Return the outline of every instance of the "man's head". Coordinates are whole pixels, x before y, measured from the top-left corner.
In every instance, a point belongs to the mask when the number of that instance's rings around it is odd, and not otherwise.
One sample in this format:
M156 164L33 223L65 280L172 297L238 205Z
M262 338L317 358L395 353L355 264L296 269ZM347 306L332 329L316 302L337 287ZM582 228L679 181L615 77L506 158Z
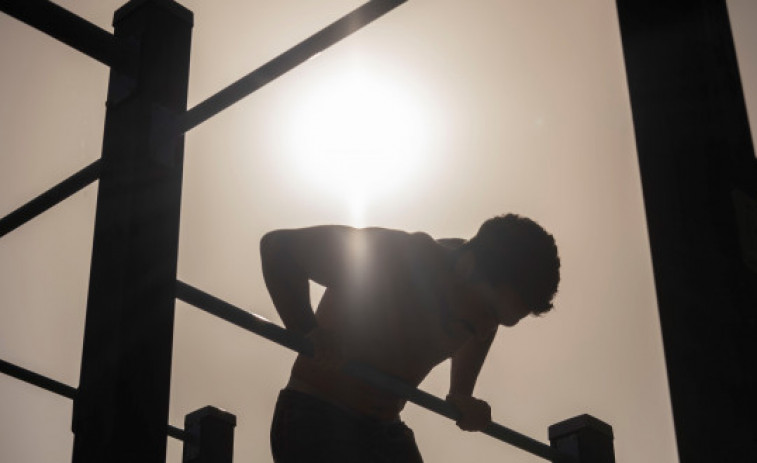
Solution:
M540 315L547 312L553 307L552 300L556 293L560 277L560 262L554 238L539 225L530 219L513 214L508 214L490 219L483 223L476 235L463 246L464 250L471 251L475 260L475 271L476 277L485 281L493 287L509 286L517 293L533 314Z

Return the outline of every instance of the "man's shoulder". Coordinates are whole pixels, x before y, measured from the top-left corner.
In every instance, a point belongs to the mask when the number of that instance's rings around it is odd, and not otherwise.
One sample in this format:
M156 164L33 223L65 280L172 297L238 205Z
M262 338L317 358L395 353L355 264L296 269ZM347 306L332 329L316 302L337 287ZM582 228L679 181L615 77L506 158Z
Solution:
M406 233L407 252L405 258L418 261L415 264L428 265L437 266L446 262L451 249L458 247L443 240L435 239L425 232Z
M466 240L459 238L442 238L436 240L437 243L446 248L451 249L455 249L459 248L465 244Z
M446 246L445 246L426 232L410 232L406 234L406 239L411 246L430 251L443 251Z
M389 277L389 281L394 281L408 277L409 271L415 278L419 275L425 275L430 278L437 276L448 269L451 249L433 238L430 234L421 231L413 232L383 228L365 229L370 237L369 242L370 254L362 254L370 258L361 261L374 267L377 272L373 275L385 274Z
M398 244L424 246L435 245L440 244L435 240L426 232L411 232L395 229L375 227L369 227L367 228L359 229L380 240L389 240Z
M426 232L411 232L395 229L372 227L357 230L365 233L365 237L374 251L382 254L383 258L392 260L400 258L417 258L423 255L427 255L446 252L444 247Z
M393 230L391 231L395 232L394 238L405 245L417 250L423 250L437 253L446 254L453 250L458 249L466 243L466 240L459 238L447 238L435 239L430 234L421 231L417 232L408 232Z

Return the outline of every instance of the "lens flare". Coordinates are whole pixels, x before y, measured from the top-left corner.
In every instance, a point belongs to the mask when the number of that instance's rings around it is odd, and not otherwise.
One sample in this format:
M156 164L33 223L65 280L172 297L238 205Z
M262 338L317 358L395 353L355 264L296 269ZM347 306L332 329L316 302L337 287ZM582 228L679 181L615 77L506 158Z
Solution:
M410 89L397 79L393 79L385 73L372 72L362 67L331 76L308 88L307 92L296 103L296 109L291 117L289 134L291 157L301 175L321 191L341 199L350 210L355 225L363 225L370 204L393 195L407 187L415 174L419 174L424 155L428 148L427 115L422 113L423 106Z

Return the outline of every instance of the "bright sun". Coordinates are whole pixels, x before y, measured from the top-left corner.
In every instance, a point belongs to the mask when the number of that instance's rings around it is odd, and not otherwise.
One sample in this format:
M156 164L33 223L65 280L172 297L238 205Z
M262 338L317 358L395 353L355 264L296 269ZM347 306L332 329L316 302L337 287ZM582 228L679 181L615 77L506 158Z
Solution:
M308 87L304 96L297 101L293 117L289 120L291 129L290 135L292 158L301 174L320 189L345 201L345 205L350 208L353 224L362 227L368 206L377 200L395 194L413 181L413 176L420 174L424 155L429 149L429 115L424 113L422 104L410 87L382 72L362 66L339 73Z

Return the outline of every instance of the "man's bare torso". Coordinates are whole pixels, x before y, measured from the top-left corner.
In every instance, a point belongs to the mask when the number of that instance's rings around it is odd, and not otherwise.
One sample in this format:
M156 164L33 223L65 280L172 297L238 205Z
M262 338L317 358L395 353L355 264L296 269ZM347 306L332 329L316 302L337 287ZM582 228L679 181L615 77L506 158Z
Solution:
M470 332L452 321L449 299L456 287L454 273L449 257L450 249L436 242L427 235L398 232L389 235L381 246L355 242L354 263L348 282L341 287L327 288L316 312L318 326L333 335L347 359L368 364L383 372L399 378L416 387L434 367L451 356L470 337ZM404 405L401 399L339 372L324 370L308 357L299 356L293 367L289 388L309 393L342 407L387 420L395 419Z

